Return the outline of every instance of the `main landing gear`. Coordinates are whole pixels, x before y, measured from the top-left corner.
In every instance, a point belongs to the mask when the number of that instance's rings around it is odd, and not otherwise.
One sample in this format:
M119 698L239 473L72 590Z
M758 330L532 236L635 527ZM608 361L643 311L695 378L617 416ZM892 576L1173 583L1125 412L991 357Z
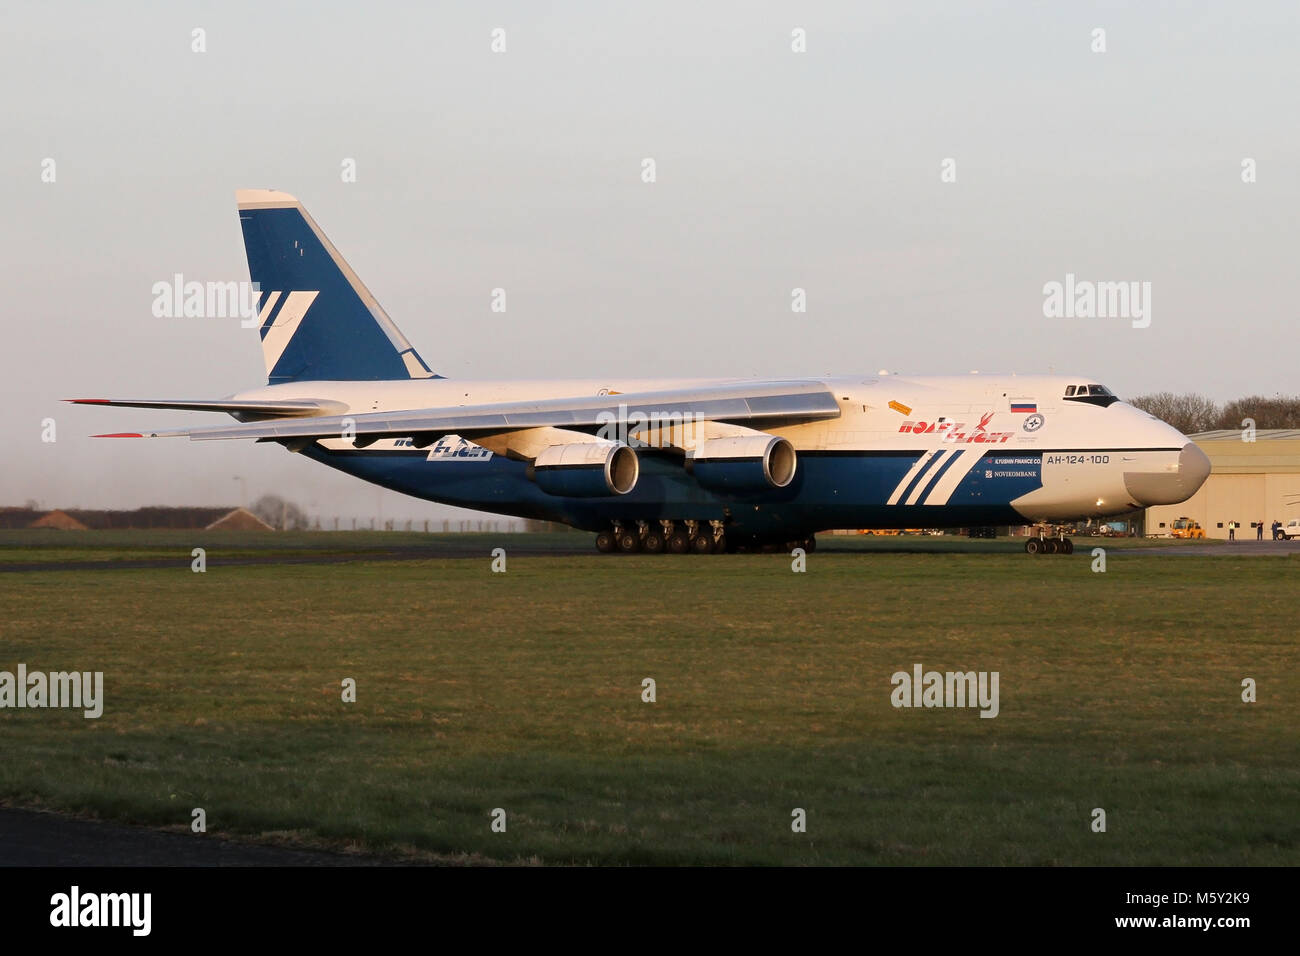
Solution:
M816 538L811 535L790 540L762 539L749 536L727 536L721 520L698 521L694 520L660 520L655 522L639 521L632 522L614 521L610 528L596 534L596 548L602 553L694 554L786 552L802 547L809 554L816 549Z
M1073 542L1061 532L1047 533L1040 531L1038 536L1027 539L1024 550L1030 555L1047 554L1072 554L1074 550Z

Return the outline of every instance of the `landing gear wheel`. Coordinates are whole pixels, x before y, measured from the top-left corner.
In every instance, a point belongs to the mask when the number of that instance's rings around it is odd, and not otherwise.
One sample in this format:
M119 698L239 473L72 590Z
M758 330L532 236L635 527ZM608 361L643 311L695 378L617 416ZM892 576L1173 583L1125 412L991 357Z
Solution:
M646 553L659 554L665 552L665 542L662 534L658 531L651 531L646 534L642 540L642 548Z
M1059 545L1059 541L1056 539L1046 539L1043 543L1043 549L1046 554L1056 554L1060 550Z
M803 546L806 553L810 554L816 551L817 547L816 537L811 535L805 539Z
M1043 550L1043 540L1038 538L1029 538L1026 542L1024 547L1027 554L1034 555L1040 554Z
M618 532L617 537L617 545L620 552L627 553L635 553L641 551L641 540L639 535L635 531L623 530Z
M1073 543L1070 539L1066 538L1061 540L1060 545L1060 553L1067 554L1072 554L1074 551L1074 547Z
M601 553L611 553L616 550L617 545L614 533L611 531L602 531L597 534L596 539L596 544L597 550Z
M690 539L690 549L692 553L699 554L711 554L714 549L714 543L712 537L706 534L701 534Z
M667 542L668 552L675 554L687 554L691 549L691 536L684 530L677 530L672 533Z

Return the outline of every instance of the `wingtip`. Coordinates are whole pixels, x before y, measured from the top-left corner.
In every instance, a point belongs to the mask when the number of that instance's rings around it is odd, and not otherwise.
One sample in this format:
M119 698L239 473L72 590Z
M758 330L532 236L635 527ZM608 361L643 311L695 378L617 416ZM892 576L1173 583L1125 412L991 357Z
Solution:
M92 438L142 438L145 436L140 433L109 433L105 434L93 435Z
M97 404L106 405L111 403L111 400L105 399L79 398L80 399L75 398L73 399L66 399L60 400L66 403L81 404Z

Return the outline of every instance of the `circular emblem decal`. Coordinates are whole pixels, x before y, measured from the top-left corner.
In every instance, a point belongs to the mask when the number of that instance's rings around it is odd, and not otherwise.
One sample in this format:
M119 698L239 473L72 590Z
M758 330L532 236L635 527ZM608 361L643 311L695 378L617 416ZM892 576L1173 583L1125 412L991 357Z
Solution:
M1023 423L1023 429L1027 432L1033 432L1041 428L1045 421L1044 415L1038 414L1033 414L1026 417Z

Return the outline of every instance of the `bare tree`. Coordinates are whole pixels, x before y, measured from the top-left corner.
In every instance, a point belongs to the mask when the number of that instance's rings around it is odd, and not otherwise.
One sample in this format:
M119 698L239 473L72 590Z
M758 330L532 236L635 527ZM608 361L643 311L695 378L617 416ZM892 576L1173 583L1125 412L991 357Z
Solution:
M1218 427L1221 414L1219 407L1210 398L1197 394L1178 395L1171 392L1160 392L1128 400L1130 404L1151 414L1184 433L1189 434L1211 430Z
M1221 428L1240 429L1245 419L1252 419L1257 429L1300 429L1300 396L1288 397L1279 395L1271 398L1252 396L1226 403L1220 414L1216 425Z
M276 495L267 494L260 497L248 508L251 512L278 530L306 530L310 524L307 515L297 506Z

